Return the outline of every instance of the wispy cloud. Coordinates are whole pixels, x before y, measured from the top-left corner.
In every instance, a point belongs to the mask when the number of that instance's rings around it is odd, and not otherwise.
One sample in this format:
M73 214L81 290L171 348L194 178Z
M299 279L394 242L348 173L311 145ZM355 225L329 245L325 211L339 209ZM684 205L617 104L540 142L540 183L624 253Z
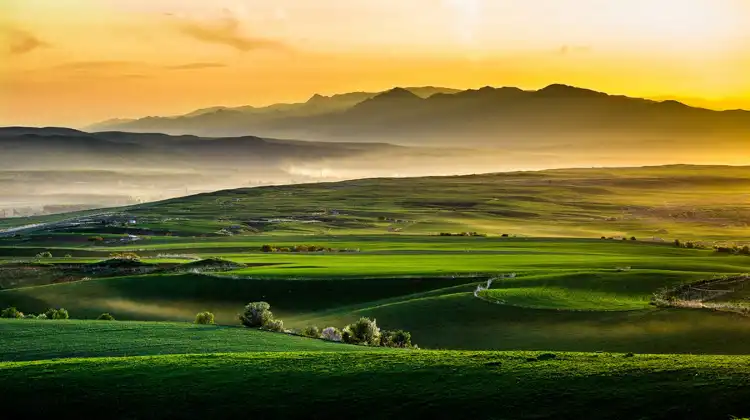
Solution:
M198 22L194 21L178 21L177 26L178 30L183 34L199 41L215 44L227 46L243 52L264 49L282 49L286 46L281 42L276 40L259 37L255 37L244 35L241 31L239 20L232 16L228 16L218 21L211 23Z
M166 66L165 68L169 70L195 70L215 68L222 68L227 66L223 63L209 62L196 62L194 63L189 63L180 65Z
M558 49L558 53L562 55L566 55L574 53L586 53L591 51L591 47L587 46L579 46L563 45Z
M57 70L71 70L86 71L95 70L130 69L142 67L145 64L141 63L128 61L115 61L102 60L98 61L77 61L64 63L54 67Z
M38 49L43 48L50 47L50 44L42 40L35 35L27 31L13 28L9 28L2 31L5 32L8 40L8 50L11 55L22 55L30 53Z

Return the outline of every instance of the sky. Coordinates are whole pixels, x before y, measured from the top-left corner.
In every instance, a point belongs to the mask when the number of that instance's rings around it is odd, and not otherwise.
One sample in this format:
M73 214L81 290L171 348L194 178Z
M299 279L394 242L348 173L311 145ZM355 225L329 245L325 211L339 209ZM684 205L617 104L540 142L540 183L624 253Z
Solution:
M209 106L238 106L304 101L312 95L384 90L397 86L439 86L459 88L514 86L532 90L557 82L630 96L684 99L688 103L719 108L750 108L750 19L750 0L227 0L0 0L0 78L0 125L50 125L81 126L106 119L178 114Z

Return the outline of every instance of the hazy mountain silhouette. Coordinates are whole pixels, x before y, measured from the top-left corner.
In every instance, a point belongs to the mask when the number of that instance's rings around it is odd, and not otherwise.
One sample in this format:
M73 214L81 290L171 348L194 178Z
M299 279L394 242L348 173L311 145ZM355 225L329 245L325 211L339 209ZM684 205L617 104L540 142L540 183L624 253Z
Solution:
M139 132L148 131L165 132L175 134L192 134L210 136L232 136L254 134L251 129L255 125L273 124L273 120L281 120L285 118L310 116L340 112L379 95L384 92L353 92L328 96L316 94L304 103L276 104L264 107L243 106L239 107L226 107L220 106L200 109L181 116L161 117L152 116L134 120L125 120L113 119L91 125L86 130L93 131L118 130ZM461 90L435 87L414 87L405 89L421 98L426 98L438 94L453 94Z
M703 141L735 142L750 133L750 111L716 111L692 107L673 100L658 101L614 95L560 84L554 84L535 91L526 91L512 87L494 88L490 87L456 92L439 88L396 88L380 93L352 93L326 97L318 95L301 104L281 104L263 108L220 109L193 116L165 118L148 118L116 125L118 130L133 131L152 131L209 136L259 135L264 137L293 138L318 141L381 142L415 145L469 145L473 147L505 148L522 146L526 148L570 147L588 148L606 141L609 146L622 148L643 146L664 147Z

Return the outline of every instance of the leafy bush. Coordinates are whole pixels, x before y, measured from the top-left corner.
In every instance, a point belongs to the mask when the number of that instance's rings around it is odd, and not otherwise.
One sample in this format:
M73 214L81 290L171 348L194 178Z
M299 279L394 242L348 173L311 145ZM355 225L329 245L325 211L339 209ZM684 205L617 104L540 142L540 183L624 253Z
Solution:
M273 252L274 252L274 248L270 245L266 245L268 244L261 246L261 251L266 253Z
M104 238L100 236L91 236L93 237L89 237L88 240L90 242L103 242L104 240Z
M357 344L375 346L380 345L380 329L377 327L376 320L371 320L363 317L354 323L347 326L342 332L342 341L349 344Z
M329 341L340 342L342 341L342 332L338 328L332 327L327 327L322 331L321 336L324 339Z
M125 260L132 261L140 261L141 257L137 254L132 252L125 252L121 253L113 253L109 255L113 259Z
M45 313L46 319L58 320L62 320L69 319L69 314L67 310L63 308L56 309L52 308L49 308Z
M214 314L210 312L206 311L205 312L201 312L196 315L194 323L196 324L205 325L210 325L214 324Z
M410 348L412 346L411 339L411 335L409 332L402 330L395 331L382 331L380 339L380 345L384 347L406 348Z
M24 314L21 312L16 309L18 308L12 307L8 307L0 312L0 318L13 319L19 319L24 318Z
M47 316L46 313L41 313L43 314L39 314L36 318L40 320L45 320L49 318Z
M97 319L97 320L114 321L115 321L115 318L109 313L102 313Z
M36 258L52 258L52 256L51 252L47 251L46 252L42 252L36 255Z
M269 322L273 320L273 315L270 309L270 305L265 302L251 302L245 306L243 313L239 315L239 319L245 327L256 328L264 327Z
M316 326L309 326L302 330L301 334L304 336L314 338L320 338L321 334L320 329Z
M262 326L262 329L275 332L285 332L284 328L283 321L278 319L272 319L268 321Z

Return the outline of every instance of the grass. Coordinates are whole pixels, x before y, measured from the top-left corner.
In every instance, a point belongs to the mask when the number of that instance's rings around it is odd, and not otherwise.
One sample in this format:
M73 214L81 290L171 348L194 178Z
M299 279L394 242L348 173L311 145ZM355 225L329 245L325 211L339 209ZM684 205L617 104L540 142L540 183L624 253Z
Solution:
M359 235L336 239L343 244L357 243L379 249L353 254L277 254L249 253L220 255L226 259L247 264L251 267L213 275L188 273L126 276L0 291L0 306L15 306L26 312L38 313L51 306L67 308L76 319L94 319L105 311L123 320L192 321L197 312L208 310L215 314L217 324L237 325L236 315L247 302L263 300L271 303L274 313L290 327L301 328L310 325L342 327L362 316L375 317L383 328L411 330L415 343L428 348L463 349L590 351L596 350L646 352L740 354L750 351L750 346L742 337L750 330L746 320L705 311L662 311L648 305L653 293L662 288L720 275L750 272L750 257L717 255L713 251L681 249L667 245L632 242L570 239L441 238L411 236L395 239L382 236ZM486 297L503 305L489 304L471 295L476 286L492 276L511 272L519 274L515 279L496 280ZM473 252L457 251L472 239L482 248ZM614 268L630 266L632 270L619 272Z
M244 417L281 418L350 418L355 412L357 418L409 417L415 415L439 418L457 417L535 419L571 419L590 418L593 409L598 419L723 419L747 413L750 394L749 357L670 356L607 354L558 354L553 360L537 360L539 353L449 352L420 351L384 353L357 353L295 352L183 355L0 363L0 385L3 389L5 415L40 417L49 413L94 417L106 412L110 418L221 418Z
M221 191L116 210L138 220L135 227L81 226L0 239L0 284L14 289L0 290L0 307L12 305L25 312L40 312L50 307L66 307L74 318L92 319L107 311L121 321L0 321L0 385L3 389L4 415L24 417L70 413L89 418L105 412L116 418L335 417L380 418L389 416L511 418L618 418L718 418L747 415L750 323L741 315L700 309L655 308L648 301L658 289L713 277L750 272L750 258L672 246L673 239L739 243L749 234L750 212L745 195L750 183L749 168L671 166L659 168L568 170L458 177L370 180ZM343 326L363 316L376 318L381 328L409 330L419 347L457 351L383 351L238 328L235 316L247 302L265 300L289 328ZM173 255L216 257L247 265L236 270L213 274L162 272L142 276L116 272L89 280L54 284L57 269L75 272L79 265L108 259L112 252L134 251L161 269L188 262ZM259 252L263 244L285 247L309 244L360 252L308 254ZM4 265L14 261L32 261L45 250L54 255L35 279L22 279L23 269ZM134 244L88 242L89 235L116 239L129 230L143 238ZM198 326L174 321L192 321L197 311L213 311L220 326ZM513 272L517 277L497 279L479 300L472 293L486 279ZM489 237L438 237L437 232L477 231ZM19 221L0 220L0 227L70 217L63 215ZM243 235L219 236L215 231L239 225L249 227ZM541 361L526 351L559 352L554 360ZM639 241L601 240L601 236L636 236ZM471 352L467 350L502 350L510 352Z
M410 234L436 233L442 231L477 231L495 234L505 233L532 236L598 237L622 234L629 236L692 239L737 239L747 233L750 210L742 197L750 181L750 169L741 167L703 167L673 166L656 168L566 170L495 174L455 177L435 177L404 179L381 179L222 191L166 201L136 208L131 212L153 224L171 216L187 219L186 227L168 226L183 231L182 236L213 233L218 215L228 224L236 224L263 217L300 217L335 209L340 215L319 216L321 223L266 224L259 227L265 233L273 235L339 233L385 234L390 226L397 227ZM383 222L382 217L404 219L407 223Z
M0 320L0 334L3 338L3 350L0 354L0 361L19 361L112 356L137 356L175 354L229 352L295 352L306 351L339 352L374 351L367 348L254 330L242 327L231 327L211 326L178 323L62 320Z
M501 304L540 309L552 309L586 311L636 310L644 308L648 303L640 300L623 298L615 294L591 291L580 292L562 288L546 287L530 287L483 291L479 295L489 301Z

